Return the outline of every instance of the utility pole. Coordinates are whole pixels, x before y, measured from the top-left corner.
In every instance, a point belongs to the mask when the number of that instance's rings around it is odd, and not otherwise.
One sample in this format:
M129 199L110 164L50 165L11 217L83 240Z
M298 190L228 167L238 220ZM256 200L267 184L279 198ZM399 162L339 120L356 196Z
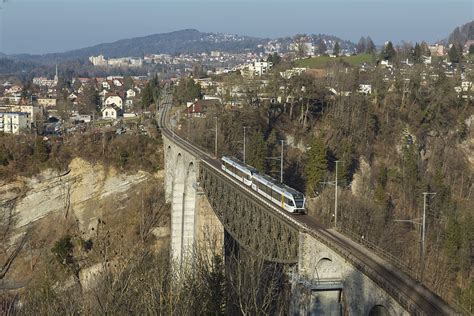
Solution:
M426 222L426 204L427 196L430 195L436 195L436 193L432 192L423 192L423 209L422 224L422 228L421 249L421 276L421 280L423 280L424 265L425 257L425 242Z
M345 161L336 160L338 161L335 161L336 167L335 173L336 173L335 177L335 181L319 182L323 184L334 185L335 187L335 192L334 211L334 228L337 229L338 208L338 163L343 162Z
M243 129L243 137L244 135L243 142L243 162L245 165L246 161L246 130L247 126L244 126Z
M265 159L270 160L279 160L280 162L280 182L283 183L283 179L284 173L283 168L284 154L284 140L280 140L281 146L281 153L279 157L278 156L274 157L265 157Z
M338 159L336 162L335 160L336 166L335 185L335 200L334 213L335 223L334 221L335 227L337 230L337 225L338 207L338 163L340 162Z
M420 251L419 249L420 255L420 282L422 282L423 278L424 270L424 266L425 246L426 224L426 204L427 196L430 195L436 195L436 193L432 192L423 192L423 213L421 218L410 219L404 220L393 220L396 222L409 222L421 226Z
M284 140L280 140L281 144L281 149L280 166L280 182L283 183L283 161L284 145Z
M217 117L214 117L215 121L215 156L217 159L217 155L218 139L218 124Z

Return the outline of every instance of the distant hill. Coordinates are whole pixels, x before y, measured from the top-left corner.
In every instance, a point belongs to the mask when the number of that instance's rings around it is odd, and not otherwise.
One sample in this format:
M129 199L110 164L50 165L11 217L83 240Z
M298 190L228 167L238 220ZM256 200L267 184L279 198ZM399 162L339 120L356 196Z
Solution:
M129 56L142 57L147 54L157 54L162 53L169 54L209 52L215 50L233 53L244 52L259 52L263 51L263 46L271 39L218 33L204 33L194 29L187 29L168 33L156 34L147 36L121 40L111 43L106 43L62 53L56 53L41 55L30 55L26 54L11 56L8 57L20 60L26 60L47 63L52 63L70 60L85 59L91 56L102 54L107 58L116 57L124 57ZM319 34L311 36L314 41L320 38L328 40L338 41L342 44L342 48L350 48L356 46L352 43L329 35ZM292 40L290 37L277 39L280 43L289 44Z
M43 66L35 62L27 60L18 60L12 59L5 57L7 55L0 55L0 75L20 75L18 74L26 75L35 70L44 69Z
M449 44L453 43L457 43L463 45L469 40L474 40L474 21L471 21L459 27L456 27L453 31L449 36L447 40Z
M213 50L217 50L229 52L234 52L253 51L258 50L258 45L267 40L244 36L213 33L205 33L192 29L187 29L168 33L156 34L147 36L121 40L111 43L106 43L62 53L54 53L42 55L16 55L15 58L22 59L32 59L44 61L58 61L74 59L82 59L97 55L102 54L107 58L133 56L138 57L142 57L147 54L156 54L163 53L167 54L194 53L208 52Z

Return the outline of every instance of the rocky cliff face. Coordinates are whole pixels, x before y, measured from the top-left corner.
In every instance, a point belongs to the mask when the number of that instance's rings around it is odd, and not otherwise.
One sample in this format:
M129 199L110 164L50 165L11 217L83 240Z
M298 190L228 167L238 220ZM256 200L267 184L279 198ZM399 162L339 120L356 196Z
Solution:
M93 165L81 159L77 158L70 163L68 172L60 173L48 170L32 178L22 178L10 183L0 183L0 205L13 207L16 218L16 228L23 228L52 213L59 214L65 217L74 216L77 220L81 230L87 231L110 201L116 202L128 198L131 188L151 180L159 175L154 175L140 171L134 174L118 173L114 168L107 168L101 165Z
M49 256L54 242L66 234L73 234L76 245L79 240L90 240L100 243L98 224L113 236L122 236L122 240L113 240L115 248L130 249L137 238L136 227L140 220L140 211L143 207L147 188L161 188L162 172L154 174L141 171L131 174L127 174L99 164L94 165L84 160L77 158L71 161L68 171L61 173L49 170L30 178L20 178L11 182L0 182L0 215L12 213L15 217L10 226L14 226L6 241L8 245L0 255L0 265L5 261L5 255L9 254L28 229L28 240L4 280L0 279L0 289L10 285L12 289L22 288L34 276L36 263ZM83 251L78 248L75 254L79 263L81 283L85 286L100 273L103 262L89 253ZM162 220L150 229L159 233L154 239L152 250L157 252L167 248L169 237L169 227L165 213ZM0 225L5 225L5 216L0 216Z

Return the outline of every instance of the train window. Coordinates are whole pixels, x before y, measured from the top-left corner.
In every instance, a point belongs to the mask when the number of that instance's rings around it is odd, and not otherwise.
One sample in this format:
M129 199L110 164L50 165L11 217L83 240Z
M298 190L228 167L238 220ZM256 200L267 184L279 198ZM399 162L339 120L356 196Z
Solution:
M304 204L304 200L300 199L302 200L298 199L295 199L296 207L299 208L303 208Z
M285 196L285 203L290 206L294 206L293 200L292 199Z

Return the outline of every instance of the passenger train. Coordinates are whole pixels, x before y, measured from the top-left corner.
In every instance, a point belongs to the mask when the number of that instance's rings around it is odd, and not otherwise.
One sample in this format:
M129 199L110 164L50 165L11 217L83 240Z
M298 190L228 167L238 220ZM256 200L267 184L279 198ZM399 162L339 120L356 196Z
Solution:
M250 187L259 194L270 200L290 213L305 213L305 196L296 190L281 183L267 175L259 173L256 169L232 157L223 156L221 160L222 162L222 169L233 177L242 182L247 186Z

